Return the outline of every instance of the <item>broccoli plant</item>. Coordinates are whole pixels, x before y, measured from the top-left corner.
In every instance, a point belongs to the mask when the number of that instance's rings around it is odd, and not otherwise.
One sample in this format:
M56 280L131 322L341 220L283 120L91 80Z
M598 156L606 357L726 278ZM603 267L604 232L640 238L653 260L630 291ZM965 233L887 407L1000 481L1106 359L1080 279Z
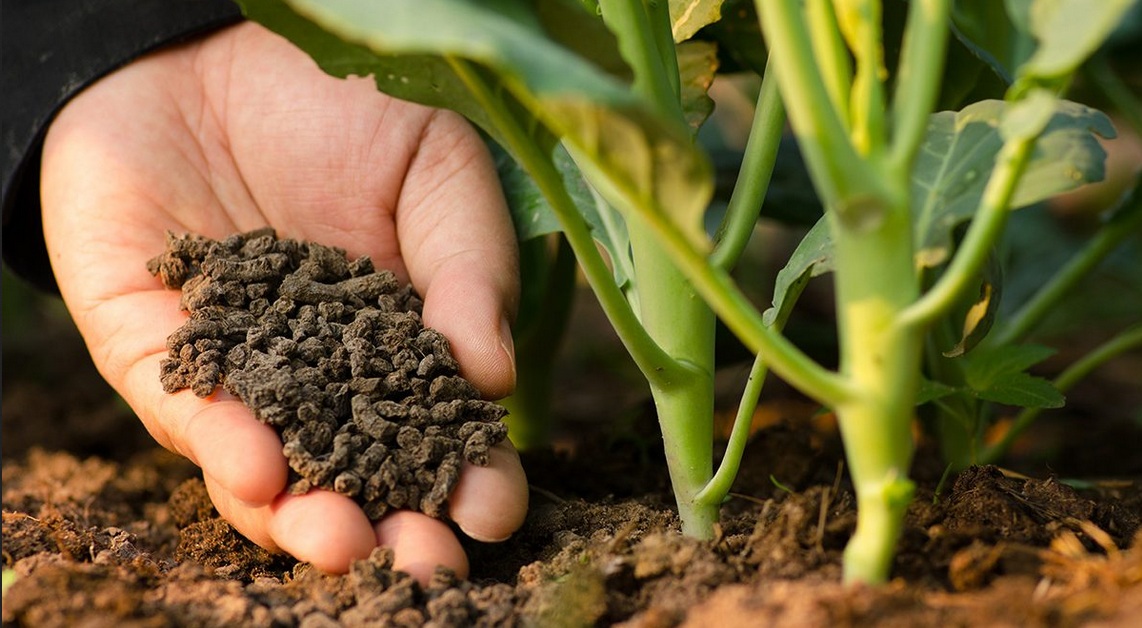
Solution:
M505 180L522 240L560 231L612 325L651 388L684 534L709 538L738 467L761 383L770 371L837 414L858 505L858 524L844 555L846 580L876 583L887 579L906 507L914 491L909 474L914 448L911 426L917 403L944 397L955 387L925 379L925 349L933 332L976 296L1010 211L1100 178L1104 155L1095 136L1112 137L1115 131L1103 113L1063 98L1074 72L1104 41L1131 2L1060 0L959 1L945 0L669 0L241 0L248 15L296 43L332 75L372 75L379 89L400 98L457 110L481 128L515 162L517 173ZM787 121L796 139L824 213L777 277L772 306L764 311L751 302L731 274L753 232ZM755 114L737 182L720 225L711 236L705 222L714 186L712 162L695 136L712 108L707 90L722 60L761 78ZM715 466L713 426L714 338L719 318L756 356L726 452ZM806 281L833 272L840 362L838 369L823 367L782 333ZM1030 359L998 346L997 352L1020 370ZM566 268L564 262L539 247L543 267ZM557 295L568 274L557 271L546 285Z

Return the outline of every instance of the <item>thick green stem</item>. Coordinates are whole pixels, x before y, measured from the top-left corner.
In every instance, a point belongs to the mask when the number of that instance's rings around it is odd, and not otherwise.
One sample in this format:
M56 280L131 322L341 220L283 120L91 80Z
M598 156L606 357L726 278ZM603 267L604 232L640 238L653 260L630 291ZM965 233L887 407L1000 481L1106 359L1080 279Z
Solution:
M785 337L768 326L754 304L742 292L727 271L709 264L706 256L696 249L680 228L669 219L657 213L640 212L636 206L626 206L624 214L639 215L654 233L658 241L689 280L697 292L747 348L764 358L772 371L787 382L823 405L833 407L853 394L853 389L846 379L821 366ZM618 193L611 196L621 203L628 201ZM598 181L598 185L606 185L606 181Z
M914 400L919 381L922 332L898 324L899 313L916 299L920 289L912 262L911 224L906 213L892 209L885 209L886 221L875 231L853 232L834 217L832 221L836 256L837 309L841 356L841 370L858 392L835 408L858 501L858 525L845 553L845 580L879 584L886 581L912 489L908 476L914 447L911 432Z
M637 283L640 320L649 335L680 369L667 375L652 367L643 371L650 384L664 441L668 467L684 534L700 538L710 538L721 506L693 499L713 474L713 389L715 317L711 308L697 294L641 212L626 213ZM678 91L677 65L664 7L648 7L641 2L626 0L600 0L604 20L617 35L621 52L635 72L634 89L655 106L662 117L684 123Z
M868 213L868 207L884 205L888 194L875 168L860 157L850 137L849 129L832 103L825 80L816 64L810 33L797 0L754 0L791 121L797 133L806 162L823 202L834 210L858 220Z
M679 97L679 81L677 73L677 61L672 43L667 51L662 41L663 37L670 39L670 26L668 18L664 25L658 12L652 16L643 2L636 0L600 0L599 4L604 22L616 35L621 54L634 71L634 90L646 97L665 119L677 120L681 124L685 124Z
M661 246L656 236L638 216L631 216L628 222L635 268L639 278L639 300L642 324L663 350L683 367L675 378L647 372L663 437L667 461L684 533L699 538L711 538L720 505L694 500L695 496L708 482L713 472L713 389L715 320L712 310L695 292L693 287Z

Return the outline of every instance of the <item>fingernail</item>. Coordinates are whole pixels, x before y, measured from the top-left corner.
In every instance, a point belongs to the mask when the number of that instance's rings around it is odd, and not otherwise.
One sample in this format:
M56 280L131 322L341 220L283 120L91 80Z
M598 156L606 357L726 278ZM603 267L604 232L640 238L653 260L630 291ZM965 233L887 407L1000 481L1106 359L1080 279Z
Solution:
M473 532L468 530L462 525L457 525L463 533L470 538L476 541L484 543L500 543L506 541L511 538L512 534L508 533L506 536L498 537Z

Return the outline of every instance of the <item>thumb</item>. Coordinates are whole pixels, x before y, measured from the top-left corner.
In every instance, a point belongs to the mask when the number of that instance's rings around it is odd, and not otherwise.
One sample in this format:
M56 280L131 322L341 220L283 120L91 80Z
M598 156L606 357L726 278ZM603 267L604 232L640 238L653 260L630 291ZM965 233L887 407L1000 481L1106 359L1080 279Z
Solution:
M396 219L402 254L414 287L424 296L424 322L448 338L463 375L489 399L508 395L515 386L515 360L510 328L518 302L519 280L517 239L490 154L475 131L458 115L442 111L435 114L425 130L418 152L411 165L398 203Z

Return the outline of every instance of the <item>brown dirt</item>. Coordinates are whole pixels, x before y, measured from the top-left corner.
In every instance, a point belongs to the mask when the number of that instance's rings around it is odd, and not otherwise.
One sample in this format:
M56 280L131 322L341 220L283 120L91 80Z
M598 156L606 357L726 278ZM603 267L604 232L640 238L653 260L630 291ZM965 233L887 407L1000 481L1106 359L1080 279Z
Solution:
M839 582L841 551L855 521L854 504L832 425L776 386L767 391L751 448L715 540L700 542L680 537L647 404L629 393L620 404L607 384L616 374L593 368L561 387L566 428L557 448L525 455L534 504L522 529L505 544L468 543L473 573L463 582L442 571L427 588L388 568L390 557L381 550L343 576L329 576L251 545L218 518L192 465L148 445L135 417L98 382L90 364L79 358L32 369L36 356L83 356L75 334L56 320L49 337L5 338L3 417L3 558L18 576L3 599L4 626L505 626L1133 626L1142 614L1142 494L1137 476L1139 428L1086 415L1077 432L1100 451L1056 458L1055 473L1035 459L1035 442L1024 447L1027 478L989 468L966 471L935 499L939 471L923 449L916 464L920 490L908 516L892 583L880 588L846 587ZM596 360L597 335L579 344L571 362ZM1048 428L1048 449L1067 439L1064 423ZM1092 483L1080 491L1057 479L1077 473ZM1105 428L1120 437L1096 441L1088 436Z

